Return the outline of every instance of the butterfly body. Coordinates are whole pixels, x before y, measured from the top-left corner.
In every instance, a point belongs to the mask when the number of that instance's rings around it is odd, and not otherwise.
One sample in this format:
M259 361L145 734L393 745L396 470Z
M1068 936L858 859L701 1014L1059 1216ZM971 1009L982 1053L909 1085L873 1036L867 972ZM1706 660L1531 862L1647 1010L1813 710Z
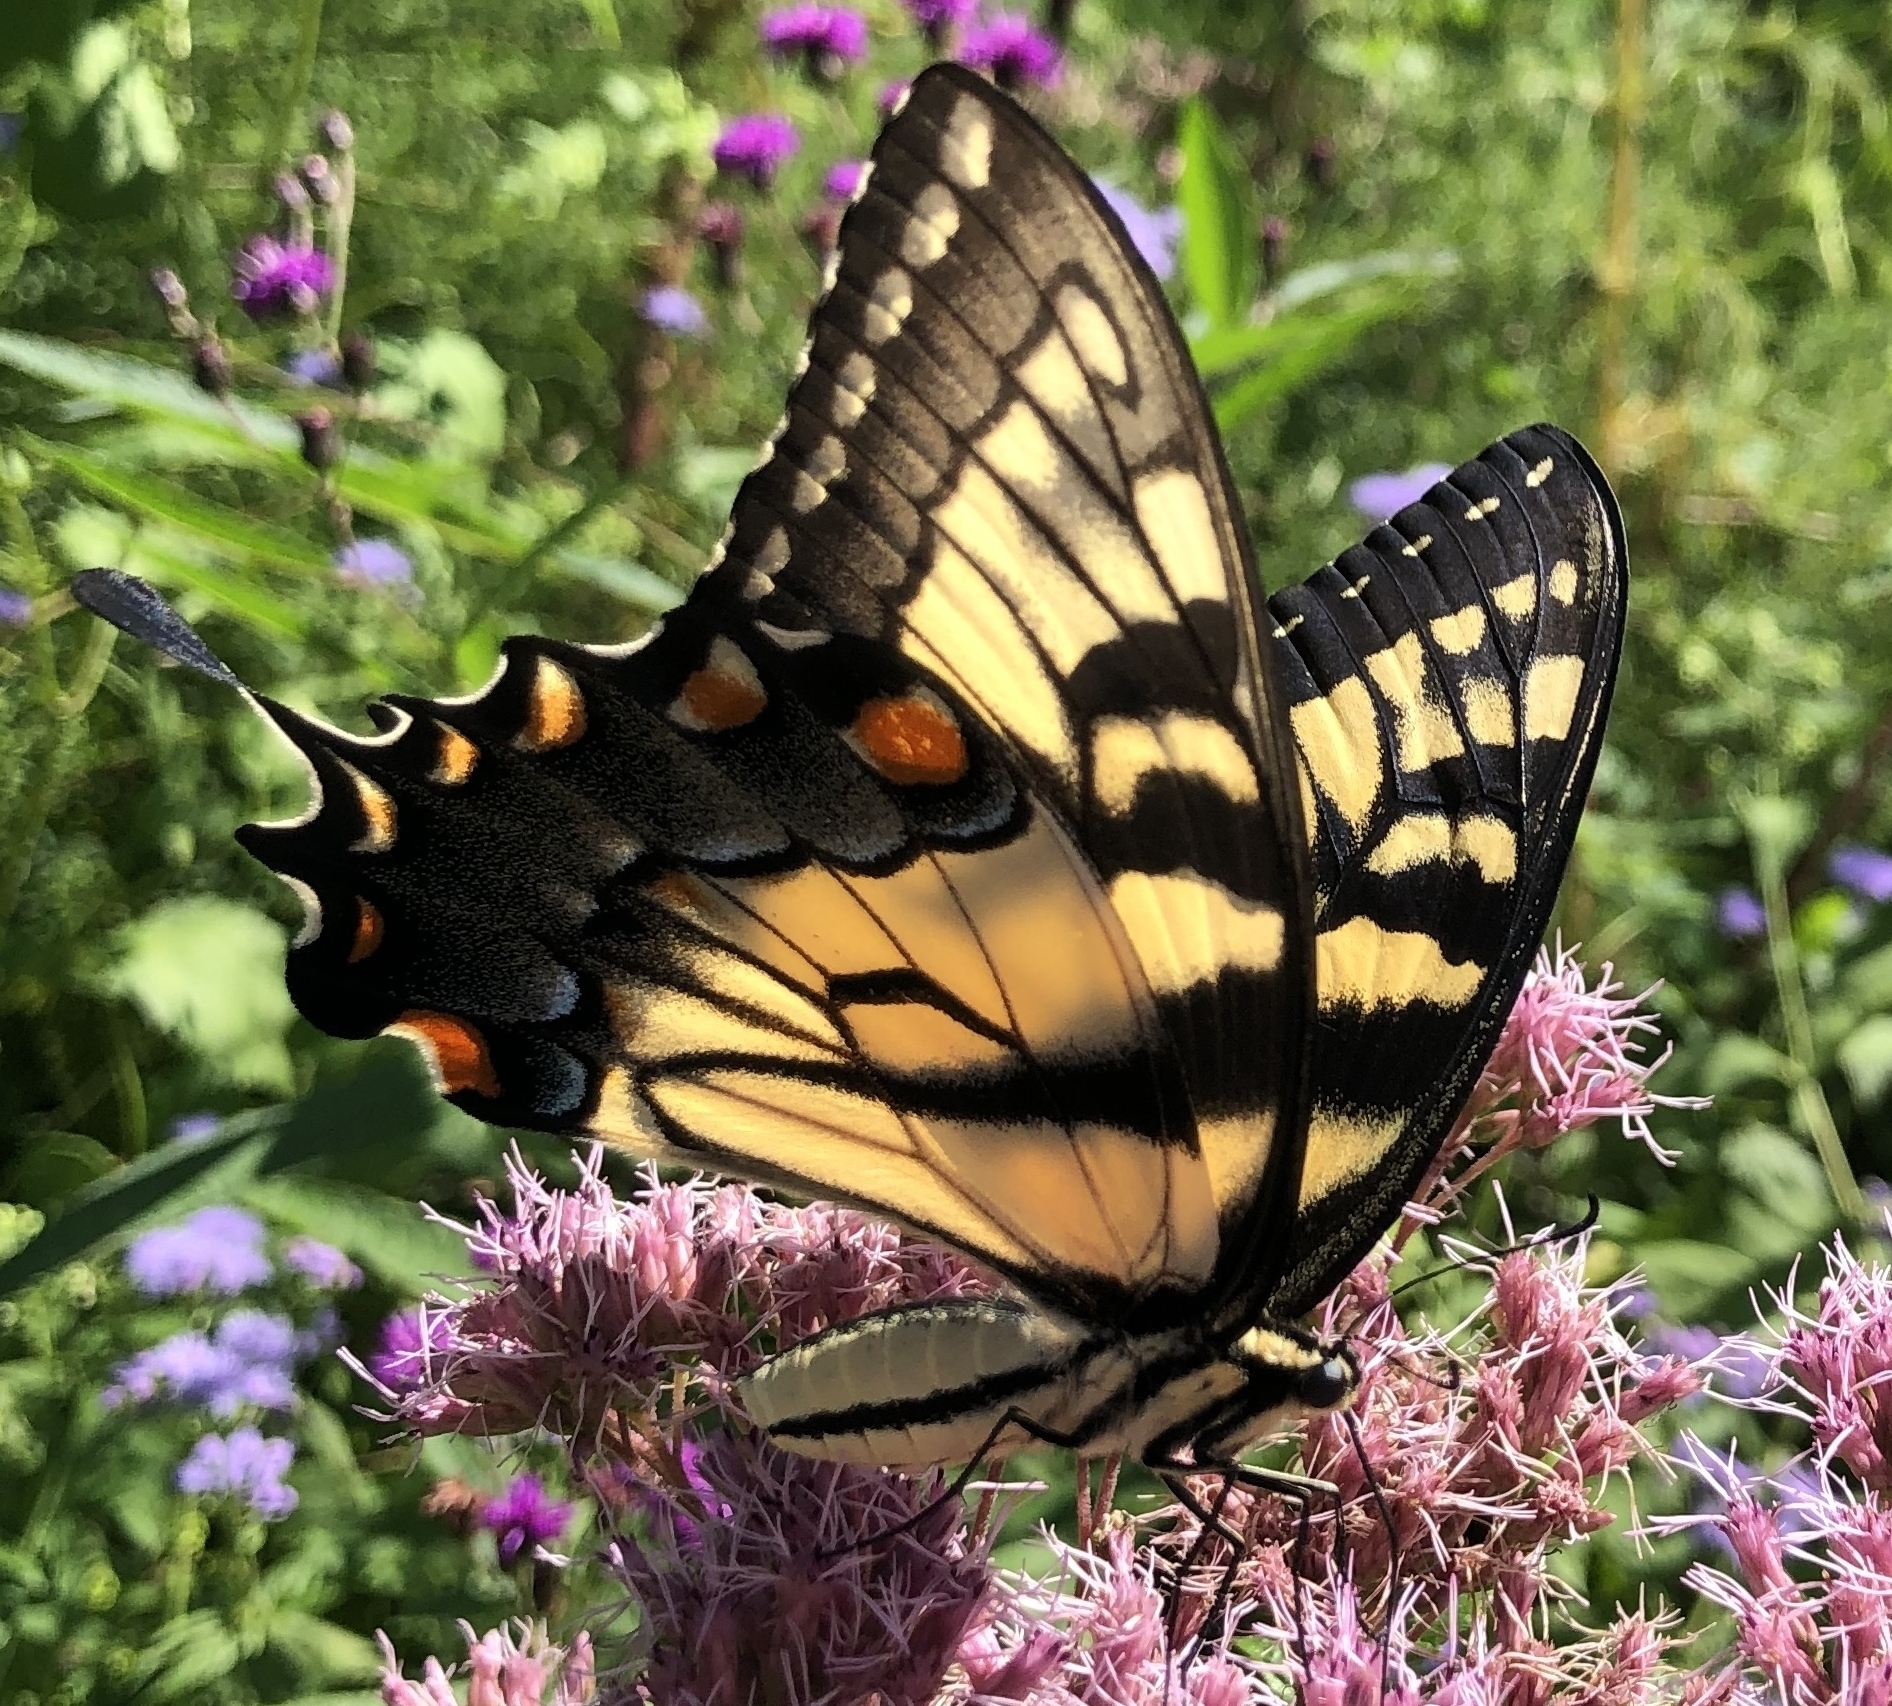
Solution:
M1348 1403L1358 1377L1350 1353L1297 1327L1389 1226L1441 1148L1541 941L1597 759L1620 643L1628 577L1620 514L1594 461L1556 427L1530 427L1494 444L1309 579L1262 603L1208 406L1161 290L1083 174L1011 101L957 66L919 76L849 211L781 428L741 489L722 546L687 601L637 642L597 648L514 638L492 683L466 700L389 699L366 738L256 700L311 766L315 799L305 816L241 836L305 901L288 983L302 1014L339 1037L397 1033L421 1045L443 1094L491 1123L602 1138L658 1160L737 1174L895 1219L985 1262L1020 1301L931 1305L828 1330L747 1378L751 1412L789 1448L859 1461L945 1462L1020 1436L1136 1453L1155 1466L1226 1460L1273 1417ZM103 574L77 592L205 674L233 680L177 618Z
M831 1328L767 1363L740 1383L744 1407L777 1442L810 1457L910 1468L970 1460L1037 1441L1059 1444L1093 1455L1124 1453L1151 1464L1172 1465L1185 1448L1198 1462L1226 1462L1253 1438L1306 1411L1334 1408L1349 1396L1358 1373L1346 1352L1293 1326L1249 1328L1232 1343L1218 1343L1195 1325L1133 1336L1065 1320L1000 1300L911 1306Z

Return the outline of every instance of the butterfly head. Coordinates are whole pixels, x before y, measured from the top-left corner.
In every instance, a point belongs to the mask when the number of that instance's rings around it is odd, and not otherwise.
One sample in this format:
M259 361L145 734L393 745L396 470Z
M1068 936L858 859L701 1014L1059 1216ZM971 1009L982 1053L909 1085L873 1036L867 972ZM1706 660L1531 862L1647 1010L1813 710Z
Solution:
M1269 1324L1250 1328L1235 1343L1229 1356L1248 1373L1252 1386L1277 1393L1279 1406L1308 1414L1335 1413L1351 1406L1362 1378L1358 1355L1345 1340L1324 1340L1299 1328Z

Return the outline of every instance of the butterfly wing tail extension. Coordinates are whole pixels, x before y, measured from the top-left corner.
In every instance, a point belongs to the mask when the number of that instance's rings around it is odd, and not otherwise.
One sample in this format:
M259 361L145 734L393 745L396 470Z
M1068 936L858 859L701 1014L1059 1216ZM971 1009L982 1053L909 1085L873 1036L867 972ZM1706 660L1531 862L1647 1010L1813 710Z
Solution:
M80 571L68 585L75 601L125 634L220 684L244 690L239 680L157 590L141 578L119 570L99 568Z

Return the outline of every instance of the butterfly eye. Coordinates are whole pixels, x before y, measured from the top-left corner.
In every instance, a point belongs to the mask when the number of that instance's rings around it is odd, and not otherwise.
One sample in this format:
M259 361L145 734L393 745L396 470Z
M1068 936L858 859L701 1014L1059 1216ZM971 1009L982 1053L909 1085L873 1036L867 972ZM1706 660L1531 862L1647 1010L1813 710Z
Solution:
M1339 1355L1333 1355L1303 1374L1300 1380L1298 1396L1303 1405L1316 1412L1330 1411L1343 1407L1356 1390L1357 1378L1351 1362Z

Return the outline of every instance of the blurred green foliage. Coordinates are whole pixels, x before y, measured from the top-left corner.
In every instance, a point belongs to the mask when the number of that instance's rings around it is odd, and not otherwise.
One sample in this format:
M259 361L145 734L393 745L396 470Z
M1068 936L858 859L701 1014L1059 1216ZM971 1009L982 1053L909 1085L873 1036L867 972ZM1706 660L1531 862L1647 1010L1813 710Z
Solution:
M421 1098L397 1051L342 1049L291 1019L274 970L295 909L231 844L236 823L300 810L302 781L239 703L112 640L60 590L78 566L122 565L162 585L247 681L356 726L369 695L477 686L509 630L618 640L682 595L779 403L819 267L800 230L828 164L865 151L881 80L915 71L925 50L894 0L875 0L873 68L821 86L760 56L753 9L727 0L382 0L37 0L1 35L0 588L32 601L0 641L0 1196L17 1204L0 1335L0 1700L287 1699L365 1684L365 1634L380 1621L442 1651L453 1614L491 1621L532 1598L418 1506L432 1476L494 1474L491 1462L380 1463L339 1368L314 1377L297 1423L302 1511L272 1531L171 1490L188 1432L107 1420L96 1397L113 1361L172 1325L126 1291L105 1238L203 1200L237 1200L344 1246L372 1276L345 1324L365 1348L377 1318L453 1257L406 1207L419 1195L452 1207L494 1163L496 1140ZM1360 474L1461 457L1526 420L1559 420L1596 444L1628 512L1635 589L1618 710L1560 915L1564 932L1658 998L1680 1045L1658 1087L1716 1096L1714 1112L1657 1124L1680 1158L1670 1170L1612 1136L1578 1136L1509 1181L1521 1223L1547 1222L1590 1189L1605 1197L1603 1265L1642 1268L1669 1318L1743 1324L1749 1295L1860 1205L1858 1178L1892 1175L1892 915L1827 880L1834 845L1892 839L1883 768L1892 750L1891 24L1866 0L1772 8L1729 0L1329 0L1295 7L1202 0L1079 0L1064 84L1037 104L1089 168L1187 216L1174 295L1213 395L1266 580L1295 578L1358 536L1345 486ZM271 179L314 147L327 108L353 120L358 187L337 331L373 337L377 374L354 392L313 391L283 373L289 334L244 326L228 295L232 252L279 217ZM747 194L739 277L724 286L694 233L718 117L769 106L791 115L805 138L771 195ZM235 367L229 397L199 390L146 279L174 267ZM1610 1539L1571 1563L1599 1604L1678 1573L1681 1541L1645 1558ZM340 504L357 534L395 541L415 565L411 587L362 588L333 572ZM635 311L650 284L689 285L711 308L706 340L662 336ZM328 478L303 463L294 415L317 401L339 418L347 452ZM198 1157L165 1145L173 1121L203 1108L236 1116ZM1721 935L1714 900L1736 886L1765 904L1765 935Z

